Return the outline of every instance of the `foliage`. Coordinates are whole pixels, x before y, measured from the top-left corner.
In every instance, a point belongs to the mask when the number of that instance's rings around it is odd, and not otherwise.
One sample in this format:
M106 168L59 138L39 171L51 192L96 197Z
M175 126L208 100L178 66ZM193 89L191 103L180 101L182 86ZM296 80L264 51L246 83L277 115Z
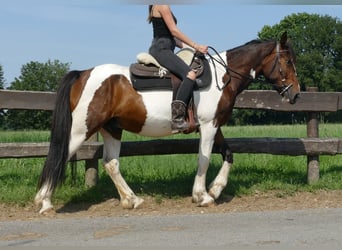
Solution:
M0 89L4 89L5 83L5 81L3 69L1 63L0 66ZM3 123L4 125L5 115L5 114L3 110L0 110L0 128Z
M13 81L8 89L15 90L47 91L56 91L59 82L69 69L69 63L62 63L57 60L53 61L48 60L46 63L34 62L32 61L24 65L21 70L21 75ZM51 125L51 111L12 110L8 110L6 118L6 128L17 130L20 129L49 129Z
M4 89L5 83L4 73L1 63L0 65L0 89Z
M328 16L322 16L315 14L300 13L287 16L277 24L273 26L265 25L258 34L259 38L263 40L271 39L275 39L279 40L282 33L287 31L296 55L297 60L296 65L299 81L303 90L310 86L318 87L320 92L327 91L337 92L342 91L342 24L339 19ZM302 123L307 119L304 113L294 113L267 111L240 110L234 110L231 122L235 124L283 124ZM332 122L341 122L341 112L320 115L322 120ZM249 89L269 89L272 87L261 83L265 81L261 78L250 85Z

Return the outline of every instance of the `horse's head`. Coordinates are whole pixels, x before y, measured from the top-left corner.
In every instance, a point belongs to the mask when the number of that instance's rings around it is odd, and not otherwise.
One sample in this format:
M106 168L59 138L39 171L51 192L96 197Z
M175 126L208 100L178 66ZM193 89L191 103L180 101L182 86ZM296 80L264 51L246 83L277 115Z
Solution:
M297 77L296 69L295 64L295 55L288 41L287 34L285 31L282 36L280 42L277 42L275 47L270 54L270 55L265 58L263 69L263 73L266 78L271 82L280 95L282 95L286 100L292 104L294 104L299 96L300 90L300 86Z

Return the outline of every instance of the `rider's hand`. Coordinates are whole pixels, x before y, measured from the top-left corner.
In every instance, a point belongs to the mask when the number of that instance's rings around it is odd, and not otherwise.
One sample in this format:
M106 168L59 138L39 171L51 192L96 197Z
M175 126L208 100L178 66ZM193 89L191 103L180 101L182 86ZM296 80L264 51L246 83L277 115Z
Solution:
M195 48L195 50L200 52L204 54L207 54L208 52L208 46L204 45L197 45L196 43Z

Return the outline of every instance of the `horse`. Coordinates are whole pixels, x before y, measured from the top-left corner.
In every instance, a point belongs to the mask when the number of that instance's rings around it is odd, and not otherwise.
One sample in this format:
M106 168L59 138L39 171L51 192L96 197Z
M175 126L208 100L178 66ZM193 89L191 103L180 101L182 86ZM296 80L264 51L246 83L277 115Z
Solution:
M102 64L89 69L80 71L74 70L67 73L61 82L57 92L55 109L53 113L49 151L38 182L37 194L34 199L37 206L41 206L39 213L46 213L54 209L51 200L54 191L64 178L67 162L73 156L83 143L95 133L99 132L103 138L103 165L117 189L120 197L120 202L123 208L139 208L144 200L135 194L121 175L119 159L122 134L123 130L149 137L160 137L172 135L171 124L171 111L172 91L166 90L136 91L132 86L131 77L128 67L115 64ZM198 159L198 166L192 189L192 201L198 206L208 206L214 204L227 184L230 170L233 164L233 154L225 141L220 127L226 124L231 115L237 95L245 89L257 77L263 75L269 84L270 82L285 101L294 104L300 93L300 89L295 66L295 55L285 31L279 40L253 40L235 48L211 56L207 56L212 77L208 88L195 90L193 96L199 127L200 137ZM206 176L213 147L219 148L223 162L218 174L207 188L206 183Z

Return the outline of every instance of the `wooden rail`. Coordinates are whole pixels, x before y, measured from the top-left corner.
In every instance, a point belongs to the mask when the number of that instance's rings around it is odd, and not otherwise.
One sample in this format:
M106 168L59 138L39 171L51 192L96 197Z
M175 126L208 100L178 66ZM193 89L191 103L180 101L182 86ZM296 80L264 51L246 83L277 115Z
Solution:
M342 154L342 138L318 138L318 112L335 112L342 109L342 92L302 92L300 98L295 105L284 103L275 91L244 91L237 98L234 108L245 109L258 109L293 112L308 112L307 134L308 138L230 138L226 140L234 153L261 153L277 155L288 155L292 156L303 155L308 155L308 183L315 182L319 177L319 155L331 155ZM133 142L123 142L120 156L150 155L185 154L198 153L198 139L176 140L170 140L161 139L156 140ZM53 110L55 101L56 94L52 92L14 91L0 90L0 109ZM48 154L49 143L0 143L0 158L15 158L38 157L44 157ZM72 161L79 160L86 160L86 168L97 174L98 159L102 157L102 153L103 147L102 143L95 141L89 141L84 143L80 149L72 159ZM86 177L86 181L89 179L97 179L93 177ZM214 148L212 153L218 153ZM94 185L94 183L88 183L88 185ZM310 89L310 91L315 91L315 89Z
M310 155L331 155L342 154L342 139L336 138L257 138L231 138L225 139L234 153L259 153L277 155L287 155L291 156ZM188 154L193 154L198 153L199 139L156 139L158 140L122 142L120 157L130 156L153 155ZM29 158L46 157L49 149L49 143L0 143L0 158ZM98 159L102 158L103 146L102 142L85 142L73 158L73 160L81 160ZM212 153L221 153L214 148Z
M238 95L234 108L243 109L259 109L281 111L290 111L297 112L301 111L310 112L335 112L342 109L342 92L302 92L298 100L295 105L283 102L278 93L274 91L250 90L244 91ZM53 110L56 96L55 92L22 91L0 90L0 109L14 109L37 110Z

